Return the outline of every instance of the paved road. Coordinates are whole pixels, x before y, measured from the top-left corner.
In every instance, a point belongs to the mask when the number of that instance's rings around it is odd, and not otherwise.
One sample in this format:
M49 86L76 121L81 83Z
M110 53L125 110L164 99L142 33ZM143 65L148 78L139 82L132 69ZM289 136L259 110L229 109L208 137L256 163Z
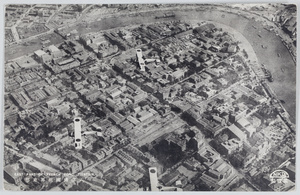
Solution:
M270 32L264 29L264 27L261 22L254 21L235 14L214 10L207 9L203 11L190 10L188 11L176 11L176 15L175 19L186 21L194 20L196 19L216 22L230 27L243 35L248 40L256 54L258 63L264 63L267 69L269 69L273 76L275 82L269 83L269 84L276 94L278 98L286 102L284 106L291 116L291 121L295 123L296 103L296 67L292 57L288 50L282 42L280 38L274 32ZM124 27L128 26L169 20L174 20L174 18L157 19L153 18L155 14L151 14L144 12L136 17L122 15L122 17L116 17L117 13L114 17L105 18L89 23L79 23L75 25L70 25L69 30L77 29L82 34L89 32L97 32L104 30L120 27ZM16 46L15 51L9 54L7 49L6 52L6 60L23 55L25 50L27 52L33 52L41 47L40 40L35 40L34 46ZM164 12L164 11L156 11L157 15ZM267 49L262 48L261 44L267 46ZM58 39L49 40L57 43ZM278 57L277 53L281 53L281 57Z

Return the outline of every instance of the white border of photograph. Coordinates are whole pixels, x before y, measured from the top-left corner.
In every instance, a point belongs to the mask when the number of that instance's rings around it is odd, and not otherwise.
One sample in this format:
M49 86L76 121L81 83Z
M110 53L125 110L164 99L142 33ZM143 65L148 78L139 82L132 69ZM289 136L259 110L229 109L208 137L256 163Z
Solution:
M156 3L167 3L171 4L176 3L185 3L183 4L192 3L258 3L291 3L296 4L299 9L300 1L294 0L287 0L283 1L277 0L242 0L238 1L228 0L216 0L212 1L206 0L189 0L185 1L181 0L125 0L112 0L108 1L98 0L53 0L49 1L45 0L1 0L0 5L1 6L0 13L1 20L0 21L1 36L0 40L1 46L0 50L1 68L0 73L1 81L1 110L0 114L1 122L1 129L3 129L4 114L4 49L5 45L4 38L4 28L5 4L72 4L97 4L106 3L104 4L121 3L123 4L128 3L137 3L141 4ZM0 170L0 188L1 194L27 194L25 195L34 194L38 195L42 193L53 194L69 194L73 193L80 194L96 194L127 194L125 195L134 194L140 194L141 192L109 192L105 191L93 192L70 192L66 191L60 192L44 192L36 191L32 192L10 191L5 191L3 185L3 153L4 149L0 146L0 159L1 163ZM300 184L299 180L300 164L299 166L300 158L299 150L297 147L296 152L296 190L291 192L226 192L221 191L219 192L178 192L181 194L238 194L278 194L284 193L287 194L300 194ZM299 124L300 118L299 109L299 89L296 94L297 106L296 113L296 130L297 144L299 144L300 133L297 131L300 131ZM175 194L171 192L142 192L143 193L160 194L158 193L171 194ZM3 130L0 141L1 146L3 146L4 142ZM297 54L297 66L299 66L299 57ZM299 79L297 76L297 84L298 90L299 88ZM297 10L297 19L299 20L299 10ZM297 75L299 75L299 67L297 67ZM299 29L299 21L296 27ZM299 33L297 33L297 41L299 36ZM297 48L297 53L299 53L299 48Z

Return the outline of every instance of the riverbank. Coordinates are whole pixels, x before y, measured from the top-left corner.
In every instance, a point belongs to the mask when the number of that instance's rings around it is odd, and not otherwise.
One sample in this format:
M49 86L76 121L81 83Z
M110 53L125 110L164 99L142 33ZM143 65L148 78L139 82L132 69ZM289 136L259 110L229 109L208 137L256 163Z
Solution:
M173 18L169 18L155 19L155 15L162 14L166 11L164 10L145 12L128 15L122 15L122 17L111 17L99 18L99 20L88 23L83 22L70 26L69 29L71 30L76 28L81 35L88 32L97 32L114 28L148 23L152 23L170 20L182 20L186 21L195 20L203 20L215 22L222 24L234 29L243 35L251 45L257 59L249 59L252 61L265 64L265 66L271 73L275 81L269 84L279 99L285 102L284 106L290 116L293 123L295 123L296 107L296 67L293 58L279 36L277 36L274 32L266 30L264 25L260 22L248 18L238 14L230 13L216 9L192 9L186 10L176 8L174 12L176 16ZM21 51L23 55L33 52L41 47L40 43L36 43L35 46L17 46L16 53L12 52L10 55L6 52L11 52L11 48L5 51L5 58L6 60L15 58L20 56ZM57 37L57 38L52 40L56 42L61 39ZM262 45L266 46L263 49ZM56 34L52 36L57 36Z

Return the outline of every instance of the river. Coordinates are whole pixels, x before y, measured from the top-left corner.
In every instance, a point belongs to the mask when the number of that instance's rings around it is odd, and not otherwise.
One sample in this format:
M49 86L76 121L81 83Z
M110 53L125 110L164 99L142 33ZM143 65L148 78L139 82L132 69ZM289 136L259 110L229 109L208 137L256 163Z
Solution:
M230 26L239 32L249 41L257 55L258 63L263 63L267 69L269 69L273 76L275 82L269 83L269 84L279 99L285 102L283 105L289 114L292 122L295 123L296 107L296 66L289 52L282 42L280 37L276 36L274 32L270 32L264 29L264 26L259 22L238 15L216 10L210 10L202 11L191 10L187 11L178 11L174 12L176 15L175 19L186 21L193 20L202 20L213 21ZM154 19L155 14L148 13L144 13L135 17L127 16L108 18L104 18L98 21L92 22L88 24L84 23L80 23L70 28L71 30L76 28L80 34L105 30L113 28L131 26L129 25L143 24L169 20L174 20L174 18ZM24 47L22 48L29 53L34 51L32 48L36 49L38 47ZM7 60L13 57L19 57L16 55L8 55L6 50L6 60ZM166 11L156 11L156 13L161 14ZM267 46L268 49L262 48L262 45ZM17 49L21 49L19 45ZM280 57L277 56L279 52Z

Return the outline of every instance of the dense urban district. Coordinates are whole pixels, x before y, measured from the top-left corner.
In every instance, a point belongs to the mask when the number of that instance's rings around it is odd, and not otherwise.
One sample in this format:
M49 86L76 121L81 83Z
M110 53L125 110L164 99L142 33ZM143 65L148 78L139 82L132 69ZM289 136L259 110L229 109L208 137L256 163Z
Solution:
M269 4L255 5L191 5L152 4L146 5L18 5L6 5L5 22L6 57L5 66L4 176L6 189L11 190L122 191L155 190L149 168L154 167L157 172L157 184L161 189L168 186L185 191L286 191L295 189L295 125L293 120L295 113L286 111L285 105L296 100L292 98L287 102L279 97L271 86L278 81L268 64L261 63L257 58L255 49L241 33L226 25L210 20L205 20L196 17L190 20L178 19L177 9L189 9L195 12L219 11L223 14L232 13L238 17L263 23L266 31L280 38L288 53L275 52L275 58L280 59L287 55L292 63L295 58L296 38L296 5ZM126 26L110 26L109 22L96 26L106 18L116 18L127 17ZM289 175L283 182L273 182L270 174L277 170L282 170ZM265 38L258 25L252 25L250 29L258 31L253 35L257 41ZM296 69L293 65L279 70L283 75L290 69ZM261 49L269 51L271 46L261 45ZM145 22L136 23L144 18ZM285 86L292 89L296 86Z

